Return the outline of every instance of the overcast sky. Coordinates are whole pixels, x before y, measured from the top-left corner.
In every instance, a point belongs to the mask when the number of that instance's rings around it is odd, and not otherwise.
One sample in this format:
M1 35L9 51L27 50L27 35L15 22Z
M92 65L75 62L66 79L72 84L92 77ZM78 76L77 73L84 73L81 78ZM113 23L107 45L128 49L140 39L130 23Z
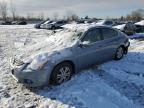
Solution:
M77 15L82 16L82 17L87 15L91 17L99 17L104 18L108 16L113 17L115 17L128 14L129 13L134 10L142 8L143 10L144 8L144 0L12 0L16 7L19 15L27 15L27 13L32 14L35 16L41 13L44 13L45 15L50 17L54 15L52 14L58 13L60 17L61 16L65 15L70 11L77 14ZM10 2L10 0L5 0L5 1ZM3 0L0 0L0 1L4 1Z

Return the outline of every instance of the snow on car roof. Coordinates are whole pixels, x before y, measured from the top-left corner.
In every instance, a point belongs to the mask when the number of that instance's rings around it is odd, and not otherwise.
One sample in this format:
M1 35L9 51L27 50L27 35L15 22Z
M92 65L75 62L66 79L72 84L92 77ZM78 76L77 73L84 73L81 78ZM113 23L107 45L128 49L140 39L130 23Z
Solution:
M134 24L139 25L140 25L144 26L144 20L141 21Z
M88 30L88 29L96 26L96 24L78 24L72 23L74 24L67 24L61 27L73 30L80 30L84 31Z

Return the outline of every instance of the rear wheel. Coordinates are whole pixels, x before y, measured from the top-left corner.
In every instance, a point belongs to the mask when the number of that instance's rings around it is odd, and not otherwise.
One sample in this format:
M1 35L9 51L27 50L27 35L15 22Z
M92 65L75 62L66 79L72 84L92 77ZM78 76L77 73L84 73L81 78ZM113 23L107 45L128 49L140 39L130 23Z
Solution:
M123 47L119 47L116 52L115 54L115 58L113 59L118 60L119 60L123 58L124 54L124 48Z
M67 62L63 62L65 63L62 63L56 66L53 71L51 75L51 78L50 83L54 85L58 85L62 84L62 83L67 81L70 80L73 72L73 68L71 64Z

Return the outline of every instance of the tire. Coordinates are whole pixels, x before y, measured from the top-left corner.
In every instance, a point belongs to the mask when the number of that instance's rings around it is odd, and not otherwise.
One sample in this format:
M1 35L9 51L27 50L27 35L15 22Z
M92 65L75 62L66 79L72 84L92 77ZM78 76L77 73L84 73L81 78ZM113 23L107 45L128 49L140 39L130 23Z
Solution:
M119 47L116 51L114 59L117 60L119 60L123 58L124 54L124 48L123 47Z
M56 66L52 72L50 79L50 84L55 85L59 85L71 79L73 72L73 68L71 64L67 62L63 62L65 63L62 63Z

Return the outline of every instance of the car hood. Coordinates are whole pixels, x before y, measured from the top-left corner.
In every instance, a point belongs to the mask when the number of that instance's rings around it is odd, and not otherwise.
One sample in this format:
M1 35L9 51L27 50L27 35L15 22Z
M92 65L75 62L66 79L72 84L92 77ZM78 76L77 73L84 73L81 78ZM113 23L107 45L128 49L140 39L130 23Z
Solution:
M44 41L31 46L24 46L23 48L19 48L21 49L17 51L17 55L16 53L13 58L15 58L24 62L27 63L31 62L32 60L36 58L39 59L39 57L47 58L51 59L53 55L54 56L59 55L59 56L68 55L72 53L71 51L72 51L71 49L72 45L68 44L69 45L59 44L55 44L55 43L48 40L46 40Z
M55 22L51 22L53 23L49 23L49 25L53 25L57 23Z

